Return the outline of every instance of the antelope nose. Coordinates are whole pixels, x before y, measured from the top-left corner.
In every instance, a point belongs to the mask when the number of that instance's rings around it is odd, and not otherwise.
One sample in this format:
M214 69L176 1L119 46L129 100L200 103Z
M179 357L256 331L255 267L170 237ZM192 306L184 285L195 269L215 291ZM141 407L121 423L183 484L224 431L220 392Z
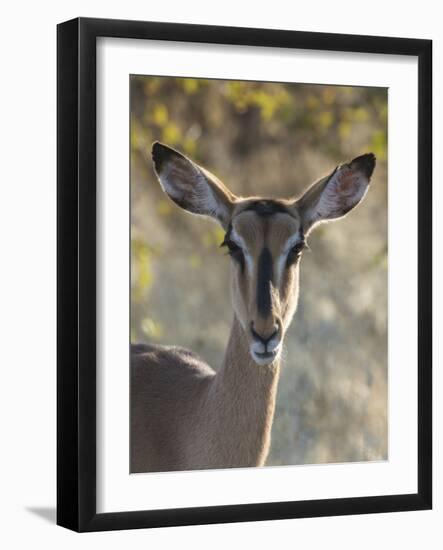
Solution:
M279 326L276 322L273 326L273 329L271 334L267 335L262 333L258 333L254 328L254 324L255 323L251 322L251 333L254 339L255 340L261 343L266 346L270 340L278 334L279 330Z

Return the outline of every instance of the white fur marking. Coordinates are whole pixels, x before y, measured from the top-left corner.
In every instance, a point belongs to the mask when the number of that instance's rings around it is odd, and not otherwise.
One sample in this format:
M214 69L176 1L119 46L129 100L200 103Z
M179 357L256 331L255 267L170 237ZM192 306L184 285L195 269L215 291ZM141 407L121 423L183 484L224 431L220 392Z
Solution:
M241 248L243 252L245 258L248 271L251 276L253 272L253 261L252 257L249 252L245 242L243 238L233 229L232 230L230 236L231 240Z

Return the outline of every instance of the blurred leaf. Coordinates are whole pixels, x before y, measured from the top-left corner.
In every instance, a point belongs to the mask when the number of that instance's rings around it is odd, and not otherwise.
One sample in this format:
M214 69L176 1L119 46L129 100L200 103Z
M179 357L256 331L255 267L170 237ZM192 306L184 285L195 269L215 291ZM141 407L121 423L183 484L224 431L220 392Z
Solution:
M181 80L183 88L186 93L191 95L197 92L199 88L199 80L195 79L186 78Z
M387 146L387 139L386 132L382 130L374 132L371 145L372 150L376 156L380 160L386 160Z
M320 104L320 101L317 96L315 96L312 94L306 98L306 107L309 109L313 110L317 108Z
M141 131L140 126L138 121L134 116L131 120L131 149L134 150L140 150L141 146Z
M156 103L152 111L152 119L155 124L161 127L165 126L167 124L168 120L168 110L167 108L164 104Z
M215 239L215 244L221 245L219 244L221 244L223 240L225 235L225 231L220 227L219 226L215 226L213 230L213 232Z
M190 156L195 156L197 151L197 142L193 139L188 137L184 139L183 144L183 148L184 152L188 154Z
M213 235L210 233L212 232L207 232L203 233L201 238L203 245L207 248L211 247L213 244Z
M332 112L330 111L323 111L319 113L318 117L318 121L321 129L326 130L331 126L334 120L334 116Z
M155 339L157 340L161 338L164 332L162 324L159 322L157 322L150 318L144 318L141 323L141 328L144 334L149 338Z
M177 125L173 123L168 123L163 129L162 136L162 140L166 143L172 145L176 145L180 142L181 138L181 134L180 130Z
M367 122L369 119L369 114L368 110L362 107L359 107L352 110L352 119L357 122Z
M328 86L324 87L322 96L323 100L326 105L329 105L334 104L333 103L336 98L336 91L334 87L332 86Z
M147 96L151 96L157 93L159 90L161 86L162 79L158 77L152 77L148 78L144 78L143 81L144 87L144 91Z
M215 224L212 229L201 234L201 240L203 244L206 248L215 248L219 247L225 236L225 232L222 228Z
M131 256L133 271L133 277L131 281L133 288L134 298L137 300L141 300L144 295L152 286L154 280L151 264L151 252L148 246L141 241L133 238L131 242Z
M344 122L344 121L339 124L338 130L339 134L339 135L342 140L347 140L350 136L351 135L352 125L348 122Z
M189 262L192 268L196 269L202 266L202 259L200 255L196 253L192 253L189 258Z
M162 216L166 216L170 215L173 210L172 205L170 200L165 199L161 199L157 204L157 212Z

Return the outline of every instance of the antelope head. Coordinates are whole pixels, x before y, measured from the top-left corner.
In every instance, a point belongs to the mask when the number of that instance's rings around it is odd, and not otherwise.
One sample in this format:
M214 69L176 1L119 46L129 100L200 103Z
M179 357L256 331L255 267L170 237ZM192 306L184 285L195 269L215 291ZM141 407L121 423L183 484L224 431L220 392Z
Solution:
M297 306L299 287L299 266L303 250L307 247L306 238L315 226L321 223L342 218L362 201L367 191L375 165L375 156L371 153L363 155L337 167L333 172L319 180L308 188L301 197L294 199L269 199L258 197L237 197L219 180L212 174L172 148L156 142L153 146L152 153L156 173L164 191L180 207L194 214L212 217L219 222L225 231L225 236L222 246L226 247L232 259L232 295L235 314L243 329L253 361L259 365L268 365L280 356L284 337Z

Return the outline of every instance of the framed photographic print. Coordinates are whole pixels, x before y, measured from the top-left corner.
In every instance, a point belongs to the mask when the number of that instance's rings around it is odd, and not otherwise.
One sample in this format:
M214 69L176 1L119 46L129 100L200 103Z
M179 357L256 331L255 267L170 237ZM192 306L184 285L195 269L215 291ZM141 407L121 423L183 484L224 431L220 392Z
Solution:
M58 524L77 531L89 531L428 509L432 507L431 122L432 41L424 40L81 18L58 25Z

